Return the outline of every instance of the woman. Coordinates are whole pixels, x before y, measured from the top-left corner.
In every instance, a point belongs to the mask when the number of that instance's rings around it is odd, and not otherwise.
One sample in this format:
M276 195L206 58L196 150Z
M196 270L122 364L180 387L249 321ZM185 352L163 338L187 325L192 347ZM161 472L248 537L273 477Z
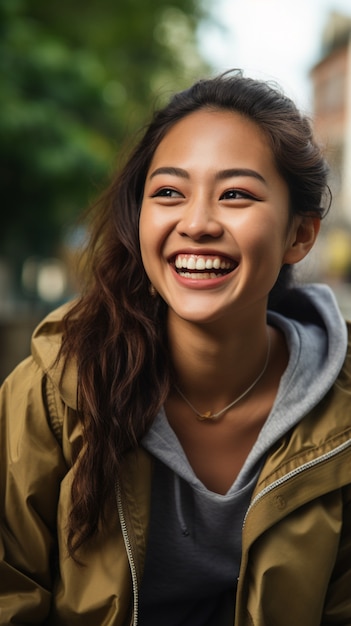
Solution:
M350 355L346 325L327 286L293 287L289 270L309 253L316 239L328 196L326 164L309 125L290 100L273 87L235 72L199 82L173 98L164 109L156 113L139 144L97 207L90 245L90 271L81 298L46 318L33 335L33 353L8 379L2 389L0 623L169 626L223 626L307 626L351 624L351 486Z

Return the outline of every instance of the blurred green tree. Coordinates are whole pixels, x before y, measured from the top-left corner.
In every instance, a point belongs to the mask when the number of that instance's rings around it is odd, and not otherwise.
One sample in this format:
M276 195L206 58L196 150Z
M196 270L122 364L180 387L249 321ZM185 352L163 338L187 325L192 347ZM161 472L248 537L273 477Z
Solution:
M76 217L98 193L106 179L124 138L133 132L142 122L156 99L162 99L167 93L188 84L189 80L209 69L198 53L196 42L196 30L205 14L201 0L172 0L170 5L158 0L102 0L98 2L62 0L58 3L50 3L45 0L0 0L0 177L2 213L0 236L0 255L19 270L27 256L47 257L56 253L64 235Z

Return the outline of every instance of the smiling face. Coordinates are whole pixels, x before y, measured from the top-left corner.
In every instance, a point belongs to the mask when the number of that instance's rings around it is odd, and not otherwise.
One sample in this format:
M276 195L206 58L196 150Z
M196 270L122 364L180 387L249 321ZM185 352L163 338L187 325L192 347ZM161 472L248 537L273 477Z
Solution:
M295 241L301 218L289 219L289 193L287 185L278 172L266 137L255 123L234 112L203 109L190 114L174 125L160 143L153 157L146 179L140 219L140 243L143 262L150 281L168 305L170 315L196 323L205 323L227 319L233 324L233 316L265 315L268 294L276 280L282 264L300 261Z

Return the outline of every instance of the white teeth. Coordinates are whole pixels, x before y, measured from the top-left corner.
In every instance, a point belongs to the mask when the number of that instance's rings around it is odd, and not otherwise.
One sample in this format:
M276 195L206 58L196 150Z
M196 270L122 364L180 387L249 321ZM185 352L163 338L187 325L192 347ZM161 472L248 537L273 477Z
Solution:
M202 271L206 269L209 270L215 269L216 270L227 270L231 269L232 265L228 260L222 259L219 257L211 258L202 256L192 255L177 255L175 259L175 265L177 269L181 269L194 270Z
M205 280L218 278L219 275L215 273L211 272L205 272L200 274L196 273L192 273L188 271L187 272L181 271L178 273L183 277L196 280L200 279Z
M206 260L201 257L196 260L196 270L204 270L206 267Z

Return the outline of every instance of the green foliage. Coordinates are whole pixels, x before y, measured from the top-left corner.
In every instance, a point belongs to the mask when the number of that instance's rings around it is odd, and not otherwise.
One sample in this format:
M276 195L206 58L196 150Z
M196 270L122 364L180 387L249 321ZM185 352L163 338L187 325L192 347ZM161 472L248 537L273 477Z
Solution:
M98 2L62 0L58 3L51 3L46 0L0 0L0 180L2 200L2 226L0 232L0 256L20 265L28 255L48 256L53 255L75 218L97 194L105 182L124 137L141 124L157 99L185 85L197 75L208 70L200 58L196 46L196 27L204 16L200 0L174 0L170 6L159 0L102 0Z

